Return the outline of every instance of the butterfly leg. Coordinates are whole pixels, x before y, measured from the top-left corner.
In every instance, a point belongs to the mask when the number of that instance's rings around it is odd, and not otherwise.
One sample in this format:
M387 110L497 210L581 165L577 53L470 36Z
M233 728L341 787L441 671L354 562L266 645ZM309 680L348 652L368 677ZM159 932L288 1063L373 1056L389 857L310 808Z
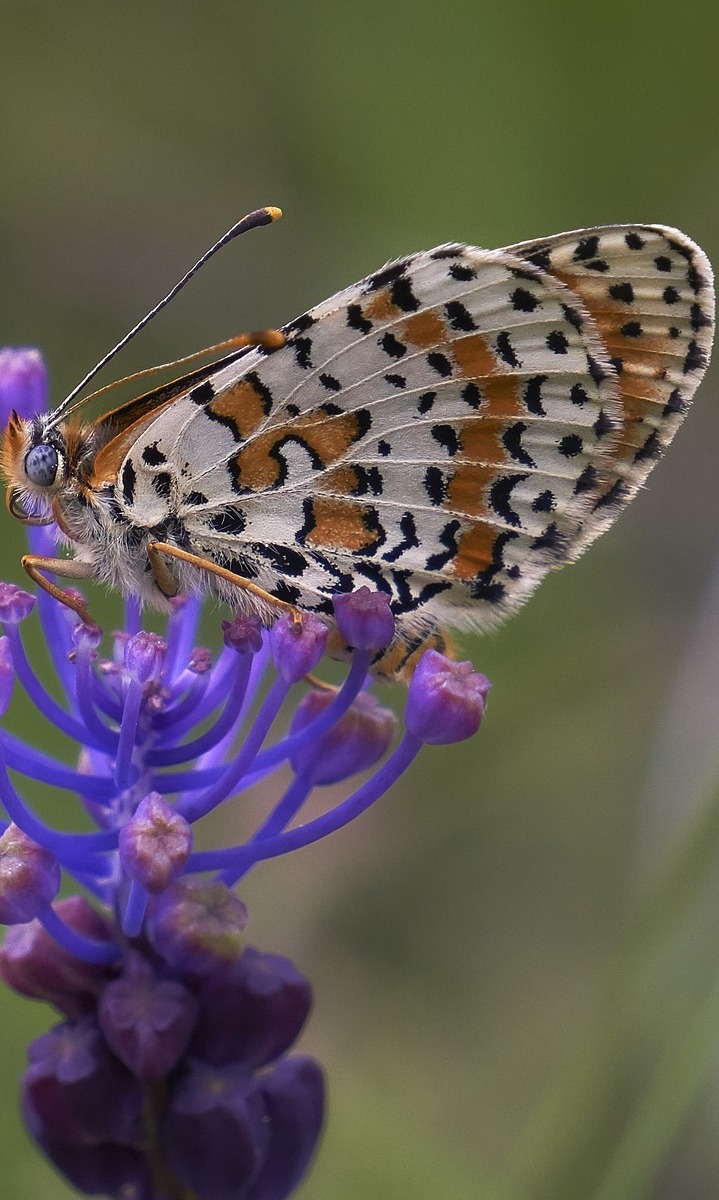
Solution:
M94 573L91 564L77 560L56 558L27 554L22 557L21 562L24 569L30 578L47 593L73 611L86 623L92 623L89 613L83 601L72 595L43 575L42 571L49 571L68 579L85 580L93 577Z
M291 612L295 623L302 623L302 614L296 607L273 596L251 581L214 562L170 544L159 542L147 543L148 558L157 585L164 594L170 596L177 594L178 588L176 582L162 556L166 555L187 563L227 581L279 610Z

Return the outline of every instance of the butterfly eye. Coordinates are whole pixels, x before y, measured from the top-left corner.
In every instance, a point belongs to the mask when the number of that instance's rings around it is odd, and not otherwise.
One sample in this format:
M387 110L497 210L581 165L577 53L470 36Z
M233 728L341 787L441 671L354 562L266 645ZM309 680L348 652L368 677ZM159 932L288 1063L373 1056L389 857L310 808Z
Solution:
M53 485L56 479L58 468L58 454L54 447L48 444L41 443L31 448L26 457L24 466L26 475L29 481L39 487L49 487Z

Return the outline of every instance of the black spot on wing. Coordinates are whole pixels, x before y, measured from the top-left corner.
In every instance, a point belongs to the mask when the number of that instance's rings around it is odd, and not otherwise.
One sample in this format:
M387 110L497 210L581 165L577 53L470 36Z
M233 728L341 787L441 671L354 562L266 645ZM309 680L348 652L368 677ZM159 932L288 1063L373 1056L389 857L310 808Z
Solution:
M310 328L317 323L317 319L311 313L306 312L286 324L283 328L283 333L288 337L293 334L305 333Z
M706 366L707 357L705 352L694 339L689 344L683 367L683 371L685 374Z
M428 391L419 395L417 402L417 411L422 415L424 415L431 410L435 402L437 395L436 391Z
M365 291L369 292L378 290L389 284L393 284L404 275L407 265L407 259L401 259L394 263L390 264L369 276L367 278L365 285Z
M596 257L599 246L599 237L596 235L590 235L580 239L573 253L573 260L576 262L583 262Z
M363 334L369 333L373 327L371 321L365 317L359 304L350 304L347 309L347 323L349 327Z
M455 281L462 282L466 282L470 281L476 277L476 270L468 265L456 263L453 263L449 269L449 274Z
M518 286L510 295L510 302L514 310L529 313L533 312L538 306L540 302L537 296L527 289Z
M198 406L205 406L215 395L214 389L210 381L205 381L189 391L189 399Z
M546 344L548 349L553 353L559 355L564 355L568 352L569 344L567 337L562 330L553 330L546 336Z
M629 249L637 251L642 249L645 245L645 241L638 232L633 231L625 234L625 243Z
M393 281L390 291L390 298L392 303L401 310L407 312L415 312L419 307L419 301L413 292L410 280L404 274Z
M510 501L513 489L528 478L525 474L500 477L491 487L489 491L489 503L494 512L509 525L521 527L521 520L519 516L511 507Z
M208 523L214 531L230 537L236 537L242 534L246 526L246 522L242 511L236 507L230 507L219 511L212 514Z
M495 345L500 358L511 367L518 367L521 365L513 346L508 332L502 331L497 336Z
M448 357L441 352L435 351L427 354L427 363L441 378L449 378L452 374L452 365Z
M546 412L542 403L542 388L547 379L547 375L538 375L532 377L528 380L523 393L523 401L527 409L532 415L541 416L545 416Z
M630 304L634 302L634 290L630 282L620 282L610 285L609 290L609 294L611 298L619 302Z
M431 435L438 445L445 449L450 457L456 455L459 449L460 443L457 432L453 426L448 424L438 424L431 427Z
M208 497L203 493L196 490L192 490L183 497L183 504L190 506L200 506L208 503Z
M132 462L129 458L125 463L122 472L121 479L123 498L128 506L134 503L137 476Z
M159 498L165 499L169 499L171 494L172 480L172 476L167 472L160 472L152 477L152 483L154 490Z
M465 332L469 332L474 331L478 328L468 309L459 301L450 301L445 306L445 310L450 326L455 330Z
M528 427L525 422L516 422L509 426L502 436L502 442L512 458L524 466L535 469L537 465L522 444L521 439Z
M253 547L258 555L264 559L272 568L282 574L300 578L307 568L308 563L304 554L294 548L282 545L257 543Z
M386 332L380 340L379 344L386 354L395 359L400 360L407 352L407 347L396 338L391 332Z
M165 454L159 450L157 442L155 442L150 445L145 446L142 453L142 461L147 465L153 467L164 464L167 460Z
M441 506L446 498L447 490L447 482L445 474L443 470L436 466L431 466L426 469L424 480L424 488L431 503L436 506Z

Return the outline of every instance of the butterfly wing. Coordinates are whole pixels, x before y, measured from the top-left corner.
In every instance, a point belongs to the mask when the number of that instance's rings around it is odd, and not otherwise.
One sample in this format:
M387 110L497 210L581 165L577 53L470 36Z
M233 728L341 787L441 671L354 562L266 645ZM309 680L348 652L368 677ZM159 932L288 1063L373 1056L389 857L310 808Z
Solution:
M671 253L672 269L694 270L701 279L701 329L685 285L676 304L678 337L668 332L660 268L632 256L627 240L633 234L661 256L672 232L614 226L495 252L454 244L399 260L306 313L286 327L287 346L271 355L254 350L177 399L153 421L127 456L118 475L119 498L128 519L140 524L175 521L175 534L197 552L255 580L268 592L305 607L330 612L332 593L366 583L388 590L404 631L422 631L428 622L489 627L524 602L550 568L575 557L626 504L659 452L646 441L652 431L665 443L676 427L703 371L712 311L706 258L684 238ZM619 314L592 290L600 274L605 289L632 283L632 300L609 298L624 306ZM608 271L588 268L582 245L594 236ZM643 326L620 365L616 341L628 342L627 319ZM690 351L691 330L702 356ZM656 322L664 320L661 339L654 336Z
M591 518L585 525L578 548L583 548L608 525L642 485L655 462L661 457L682 421L708 363L714 332L715 307L712 269L704 253L679 230L651 224L634 227L611 226L568 233L511 247L511 251L566 283L578 295L591 316L618 372L623 425L613 451L611 467Z

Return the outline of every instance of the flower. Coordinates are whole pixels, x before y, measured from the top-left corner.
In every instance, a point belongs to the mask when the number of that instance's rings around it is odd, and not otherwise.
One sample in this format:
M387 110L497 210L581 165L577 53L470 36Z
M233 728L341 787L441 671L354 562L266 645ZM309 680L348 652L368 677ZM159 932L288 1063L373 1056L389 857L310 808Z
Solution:
M15 991L52 1003L64 1019L31 1046L23 1088L24 1112L31 1134L64 1175L81 1191L150 1200L191 1194L199 1200L282 1200L300 1183L314 1151L322 1125L325 1080L314 1060L290 1053L311 1009L311 985L289 960L251 948L244 938L249 913L233 887L256 865L320 839L350 822L387 792L426 743L461 740L479 727L489 684L467 664L454 664L432 650L422 658L409 691L404 732L394 745L396 718L367 691L372 658L392 639L393 619L387 597L365 588L336 600L338 631L352 653L344 682L334 689L306 679L325 653L329 627L314 615L282 615L268 631L246 614L222 623L223 648L216 655L195 644L200 605L195 598L175 600L164 638L142 630L137 601L127 601L124 629L111 636L109 652L103 653L103 632L43 593L36 599L14 584L0 582L0 716L7 710L17 683L42 717L75 744L78 764L73 768L5 729L0 732L0 801L7 819L0 821L0 921L10 925L0 956L0 975ZM220 805L240 802L250 787L287 764L293 777L273 809L244 842L205 851L193 848L193 827ZM29 416L45 402L41 363L33 351L0 352L0 417L13 407ZM71 792L97 827L91 832L57 831L37 813L26 795L33 780ZM25 653L24 625L38 620L63 699L48 691ZM313 788L344 783L347 794L310 821L296 823ZM33 550L53 554L53 528L31 530ZM274 733L281 711L292 703L298 691L288 733ZM77 894L56 900L62 876L94 899ZM15 786L10 769L27 781Z

